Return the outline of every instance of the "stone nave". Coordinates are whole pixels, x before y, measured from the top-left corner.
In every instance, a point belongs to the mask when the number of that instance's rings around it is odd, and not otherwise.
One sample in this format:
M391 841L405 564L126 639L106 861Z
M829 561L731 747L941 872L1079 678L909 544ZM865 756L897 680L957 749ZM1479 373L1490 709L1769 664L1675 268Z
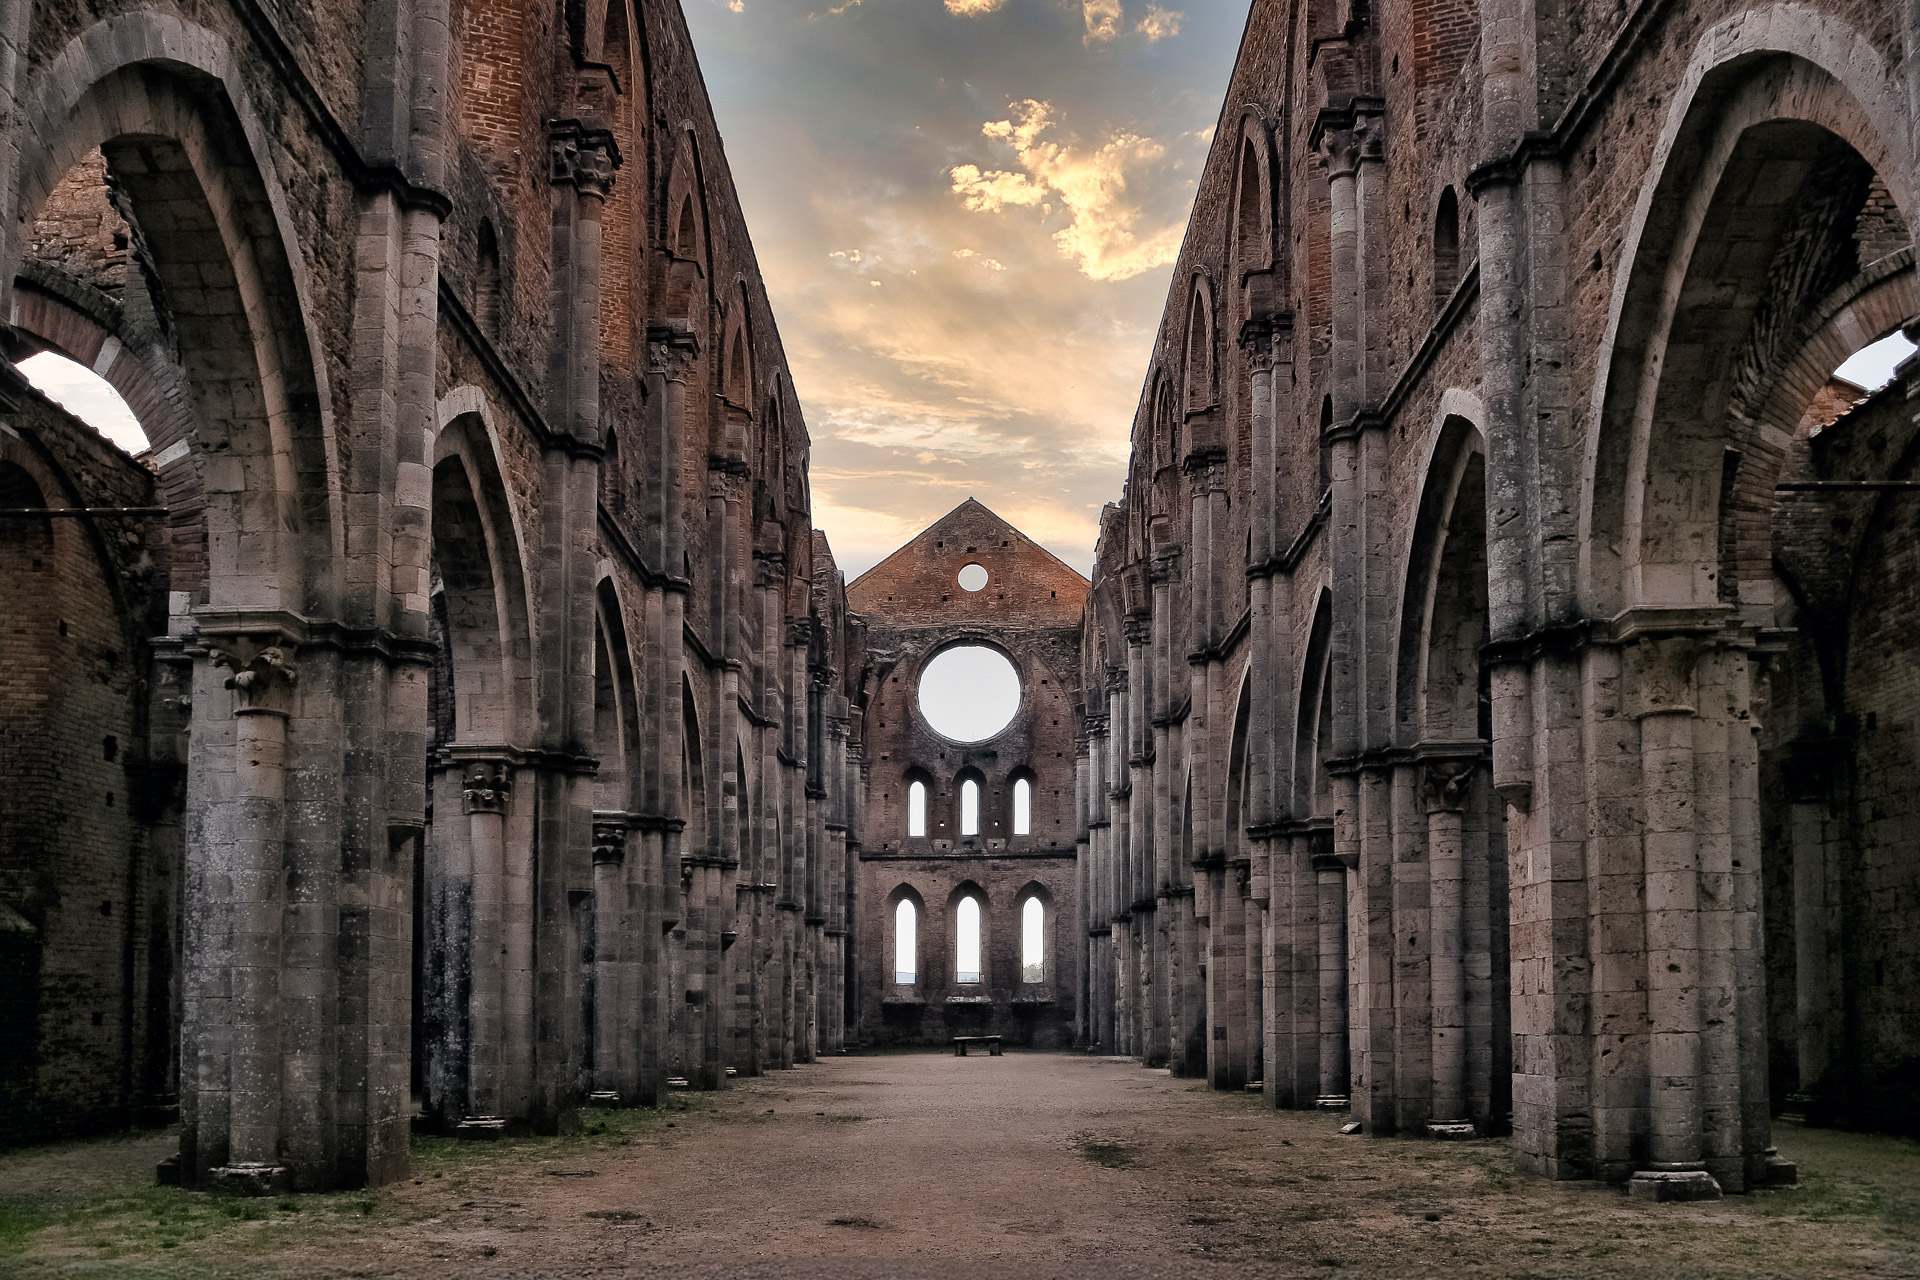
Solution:
M807 433L683 19L674 0L7 0L0 4L0 304L8 362L53 350L105 376L138 415L152 448L132 460L0 367L0 1134L18 1143L180 1117L183 1182L323 1190L404 1177L410 1129L555 1131L593 1100L648 1104L674 1079L705 1090L860 1043L939 1042L962 1029L1119 1052L1290 1108L1348 1108L1367 1133L1506 1134L1524 1169L1693 1198L1791 1177L1770 1149L1771 1117L1920 1132L1920 820L1915 799L1915 363L1873 391L1833 380L1848 355L1920 319L1911 233L1920 169L1920 11L1886 1L1255 0L1135 419L1124 492L1106 512L1091 584L973 502L849 586L810 517ZM915 701L922 671L959 647L998 653L1018 679L1012 718L978 741L934 732Z

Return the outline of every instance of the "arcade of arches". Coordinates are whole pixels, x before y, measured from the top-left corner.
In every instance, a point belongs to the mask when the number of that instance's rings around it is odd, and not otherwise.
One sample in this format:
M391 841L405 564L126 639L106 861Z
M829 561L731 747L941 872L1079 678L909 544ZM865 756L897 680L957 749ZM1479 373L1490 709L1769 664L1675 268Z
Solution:
M1920 363L1871 388L1833 376L1850 354L1920 320L1911 229L1920 192L1920 26L1892 0L1313 2L1255 0L1144 385L1123 496L1104 512L1091 583L971 500L850 586L810 520L807 433L680 11L673 0L34 1L0 5L0 983L0 1138L16 1143L179 1116L182 1182L317 1190L404 1176L410 1131L555 1131L590 1103L651 1104L671 1082L702 1090L861 1044L938 1043L967 1032L1122 1054L1287 1108L1344 1109L1370 1135L1507 1136L1523 1169L1693 1199L1791 1179L1768 1138L1773 1117L1920 1133L1920 658L1909 623L1920 595ZM151 445L131 459L32 389L12 364L49 350L97 372L127 401ZM1006 723L942 735L926 719L921 673L963 649L1005 673Z

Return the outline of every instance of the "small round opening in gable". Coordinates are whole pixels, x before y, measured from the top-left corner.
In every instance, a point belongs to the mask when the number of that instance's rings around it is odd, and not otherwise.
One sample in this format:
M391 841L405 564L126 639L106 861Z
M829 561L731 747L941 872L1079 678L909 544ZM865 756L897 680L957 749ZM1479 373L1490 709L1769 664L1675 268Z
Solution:
M968 564L958 573L958 584L967 592L979 592L985 588L989 580L989 572L980 564Z
M957 743L985 742L1006 730L1018 712L1021 699L1021 681L1012 663L1000 651L980 645L960 646L944 651L928 664L919 681L918 700L922 715L936 732Z

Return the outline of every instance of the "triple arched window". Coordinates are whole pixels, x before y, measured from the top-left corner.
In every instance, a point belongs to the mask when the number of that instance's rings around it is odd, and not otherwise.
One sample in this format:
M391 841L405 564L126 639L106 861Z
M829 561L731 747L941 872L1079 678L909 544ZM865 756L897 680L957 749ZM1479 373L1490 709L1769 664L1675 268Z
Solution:
M965 886L952 901L951 980L958 987L985 986L985 901L975 886ZM1019 983L1025 987L1046 983L1050 959L1048 940L1048 908L1044 891L1031 886L1019 900L1020 942ZM922 979L920 960L921 907L917 895L903 885L892 911L892 961L893 983L898 986L916 986Z
M980 837L983 833L985 808L983 780L975 775L961 778L958 785L958 836L963 839ZM930 818L932 795L928 781L917 778L909 782L907 796L907 838L924 839L932 835ZM1011 791L1010 834L1016 837L1031 836L1033 827L1034 783L1030 776L1020 776L1013 779Z

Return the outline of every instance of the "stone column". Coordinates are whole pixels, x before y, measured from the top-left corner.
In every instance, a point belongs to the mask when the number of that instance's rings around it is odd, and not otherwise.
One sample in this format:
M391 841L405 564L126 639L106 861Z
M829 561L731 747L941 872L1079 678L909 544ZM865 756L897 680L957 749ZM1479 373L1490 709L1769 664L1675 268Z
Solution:
M202 971L225 1000L207 991L198 1003L213 1025L226 1024L224 1105L203 1108L200 1141L204 1152L221 1160L208 1174L214 1185L256 1195L286 1189L291 1175L281 1162L281 1118L284 1085L281 1019L283 951L282 927L287 891L284 858L288 732L298 674L295 636L273 629L202 635L216 665L233 671L224 683L231 694L234 717L230 774L209 786L201 839L189 846L205 867L199 876L202 901L189 904L223 925L229 952ZM208 1028L188 1027L184 1040L191 1049ZM210 941L219 938L219 928L204 931ZM213 1012L224 1002L224 1017Z
M1426 813L1426 849L1428 866L1432 1060L1431 1104L1426 1128L1432 1136L1446 1138L1472 1137L1476 1133L1468 1111L1468 1046L1466 928L1465 808L1472 794L1474 767L1470 762L1453 761L1426 765L1422 779L1422 796Z
M1698 642L1685 636L1642 639L1626 649L1627 683L1641 739L1648 1010L1649 1168L1634 1173L1634 1193L1660 1199L1718 1199L1721 1188L1706 1168L1703 1105L1701 879L1695 820L1697 793L1693 675L1701 654Z
M1129 667L1116 671L1109 680L1108 691L1111 730L1108 741L1109 773L1108 785L1111 808L1107 889L1108 899L1105 914L1110 927L1109 954L1111 990L1109 1051L1117 1055L1132 1054L1132 993L1128 960L1131 951L1128 935L1131 927L1132 797L1130 762L1132 735Z
M1347 887L1348 866L1330 850L1313 854L1312 863L1318 895L1319 979L1319 1043L1318 1048L1319 1090L1315 1106L1328 1110L1343 1110L1349 1106L1351 1089L1349 1025L1348 1020Z
M623 980L628 966L622 962L630 939L623 910L627 899L626 852L627 831L625 814L596 813L593 828L593 1050L594 1101L604 1104L618 1104L638 1091L632 1051L638 1030L630 1013L630 999Z
M467 1114L458 1127L464 1135L492 1136L506 1127L509 1026L506 973L508 964L507 823L513 786L512 765L505 759L469 760L464 771L462 792L471 861L471 903L467 1055Z
M1165 1065L1165 1040L1154 1036L1152 1010L1159 997L1154 984L1164 985L1161 973L1153 966L1152 939L1156 932L1154 886L1156 855L1154 847L1158 802L1153 771L1153 620L1150 614L1129 614L1125 621L1128 661L1128 760L1130 804L1127 900L1121 907L1129 916L1127 947L1128 981L1128 1053L1139 1055L1148 1066Z

